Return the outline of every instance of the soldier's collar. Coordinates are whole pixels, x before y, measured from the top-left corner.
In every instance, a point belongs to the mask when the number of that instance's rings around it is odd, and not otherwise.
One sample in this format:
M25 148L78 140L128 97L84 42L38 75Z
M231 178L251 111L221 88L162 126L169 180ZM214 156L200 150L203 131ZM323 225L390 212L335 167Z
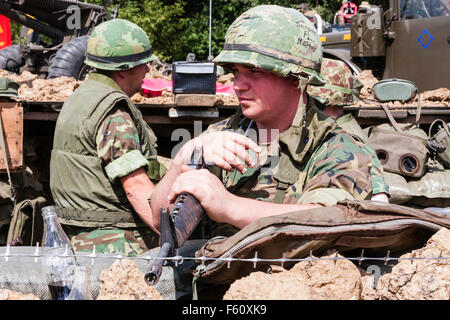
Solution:
M96 72L89 73L88 80L91 80L99 82L114 88L115 89L122 91L123 91L120 87L114 80L109 77Z

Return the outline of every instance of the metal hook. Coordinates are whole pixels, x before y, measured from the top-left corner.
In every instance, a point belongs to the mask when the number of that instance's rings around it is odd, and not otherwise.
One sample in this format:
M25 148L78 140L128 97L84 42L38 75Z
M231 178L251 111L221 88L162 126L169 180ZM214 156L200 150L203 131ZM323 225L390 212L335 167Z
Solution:
M285 253L283 251L282 258L280 260L280 264L282 268L284 268L284 264L286 261Z
M336 265L338 258L338 252L337 250L334 258L334 265Z
M313 257L312 254L312 250L310 250L309 257L307 259L308 263L308 267L310 267L312 265L312 261Z
M361 254L358 260L359 267L360 265L361 267L362 262L364 259L364 253L365 249L362 249Z
M225 258L224 259L227 263L227 269L230 269L230 265L232 261L232 258L230 257Z
M175 251L175 257L174 255L173 259L175 262L175 267L177 267L183 263L183 257L179 255L179 251L178 247Z
M256 269L256 265L259 259L258 260L258 255L257 251L255 251L255 255L253 259L252 258L253 264L253 268Z
M389 251L388 249L387 254L384 260L385 260L384 265L386 266L388 262L390 259L389 260L390 253L390 249Z

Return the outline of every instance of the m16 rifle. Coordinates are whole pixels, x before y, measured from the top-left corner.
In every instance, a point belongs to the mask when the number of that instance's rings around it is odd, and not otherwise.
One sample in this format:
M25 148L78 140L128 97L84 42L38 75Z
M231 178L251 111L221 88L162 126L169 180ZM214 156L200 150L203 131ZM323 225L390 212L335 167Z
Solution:
M171 212L166 208L160 210L161 217L160 221L161 231L160 242L161 248L156 259L150 264L147 272L144 277L147 284L151 285L155 285L159 280L164 262L166 257L170 256L174 256L175 249L180 248L190 236L205 215L205 212L199 201L192 195L188 193L182 193L177 198ZM212 170L212 166L206 163L203 157L203 147L195 147L190 160L189 166L195 169L205 169ZM238 132L247 136L255 120L250 120L244 133L242 121Z
M167 257L174 255L176 249L181 247L191 235L204 216L205 212L199 201L192 195L188 193L182 193L177 198L171 211L169 212L168 208L160 208L160 231L161 229L160 242L161 248L156 259L152 261L145 276L146 283L150 285L154 285L158 282L162 272L162 267ZM202 148L196 147L192 153L191 160L188 166L197 169L207 168L204 161Z

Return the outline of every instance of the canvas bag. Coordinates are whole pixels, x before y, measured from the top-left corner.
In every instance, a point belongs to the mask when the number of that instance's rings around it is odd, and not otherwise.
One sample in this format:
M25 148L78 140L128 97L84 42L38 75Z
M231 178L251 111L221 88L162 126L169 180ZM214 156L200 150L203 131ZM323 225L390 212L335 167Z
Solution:
M203 256L209 258L254 258L256 252L259 259L278 259L282 257L288 259L308 257L311 253L316 256L331 248L335 248L340 252L361 248L367 249L368 254L374 254L385 255L388 249L393 252L408 249L426 241L431 233L437 232L441 227L450 227L450 214L415 209L404 206L375 201L361 200L363 201L343 201L334 206L304 210L273 216L265 217L251 223L229 238L219 237L211 239L196 252L197 266L194 275L194 280L212 284L223 284L230 283L255 271L265 271L270 267L281 262L258 262L256 270L251 262L243 261L234 261L228 264L226 260L211 260L197 259ZM294 264L285 262L284 267L288 268Z
M385 124L371 127L368 132L370 145L375 151L385 171L399 174L404 176L418 178L423 177L425 170L425 166L429 156L427 134L415 124L398 124L387 107L383 105L381 105L386 113L391 124ZM418 108L416 119L416 124L420 117L420 108Z

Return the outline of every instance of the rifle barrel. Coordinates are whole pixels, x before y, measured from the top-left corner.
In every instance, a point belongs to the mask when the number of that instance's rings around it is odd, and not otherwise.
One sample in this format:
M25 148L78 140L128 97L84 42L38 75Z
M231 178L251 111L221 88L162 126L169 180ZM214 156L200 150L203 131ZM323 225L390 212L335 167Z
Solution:
M155 259L149 266L147 272L144 277L146 283L150 285L154 285L158 282L162 272L162 267L164 263L165 259ZM158 253L157 257L160 258L167 258L172 248L171 244L166 242L162 244L160 251Z

